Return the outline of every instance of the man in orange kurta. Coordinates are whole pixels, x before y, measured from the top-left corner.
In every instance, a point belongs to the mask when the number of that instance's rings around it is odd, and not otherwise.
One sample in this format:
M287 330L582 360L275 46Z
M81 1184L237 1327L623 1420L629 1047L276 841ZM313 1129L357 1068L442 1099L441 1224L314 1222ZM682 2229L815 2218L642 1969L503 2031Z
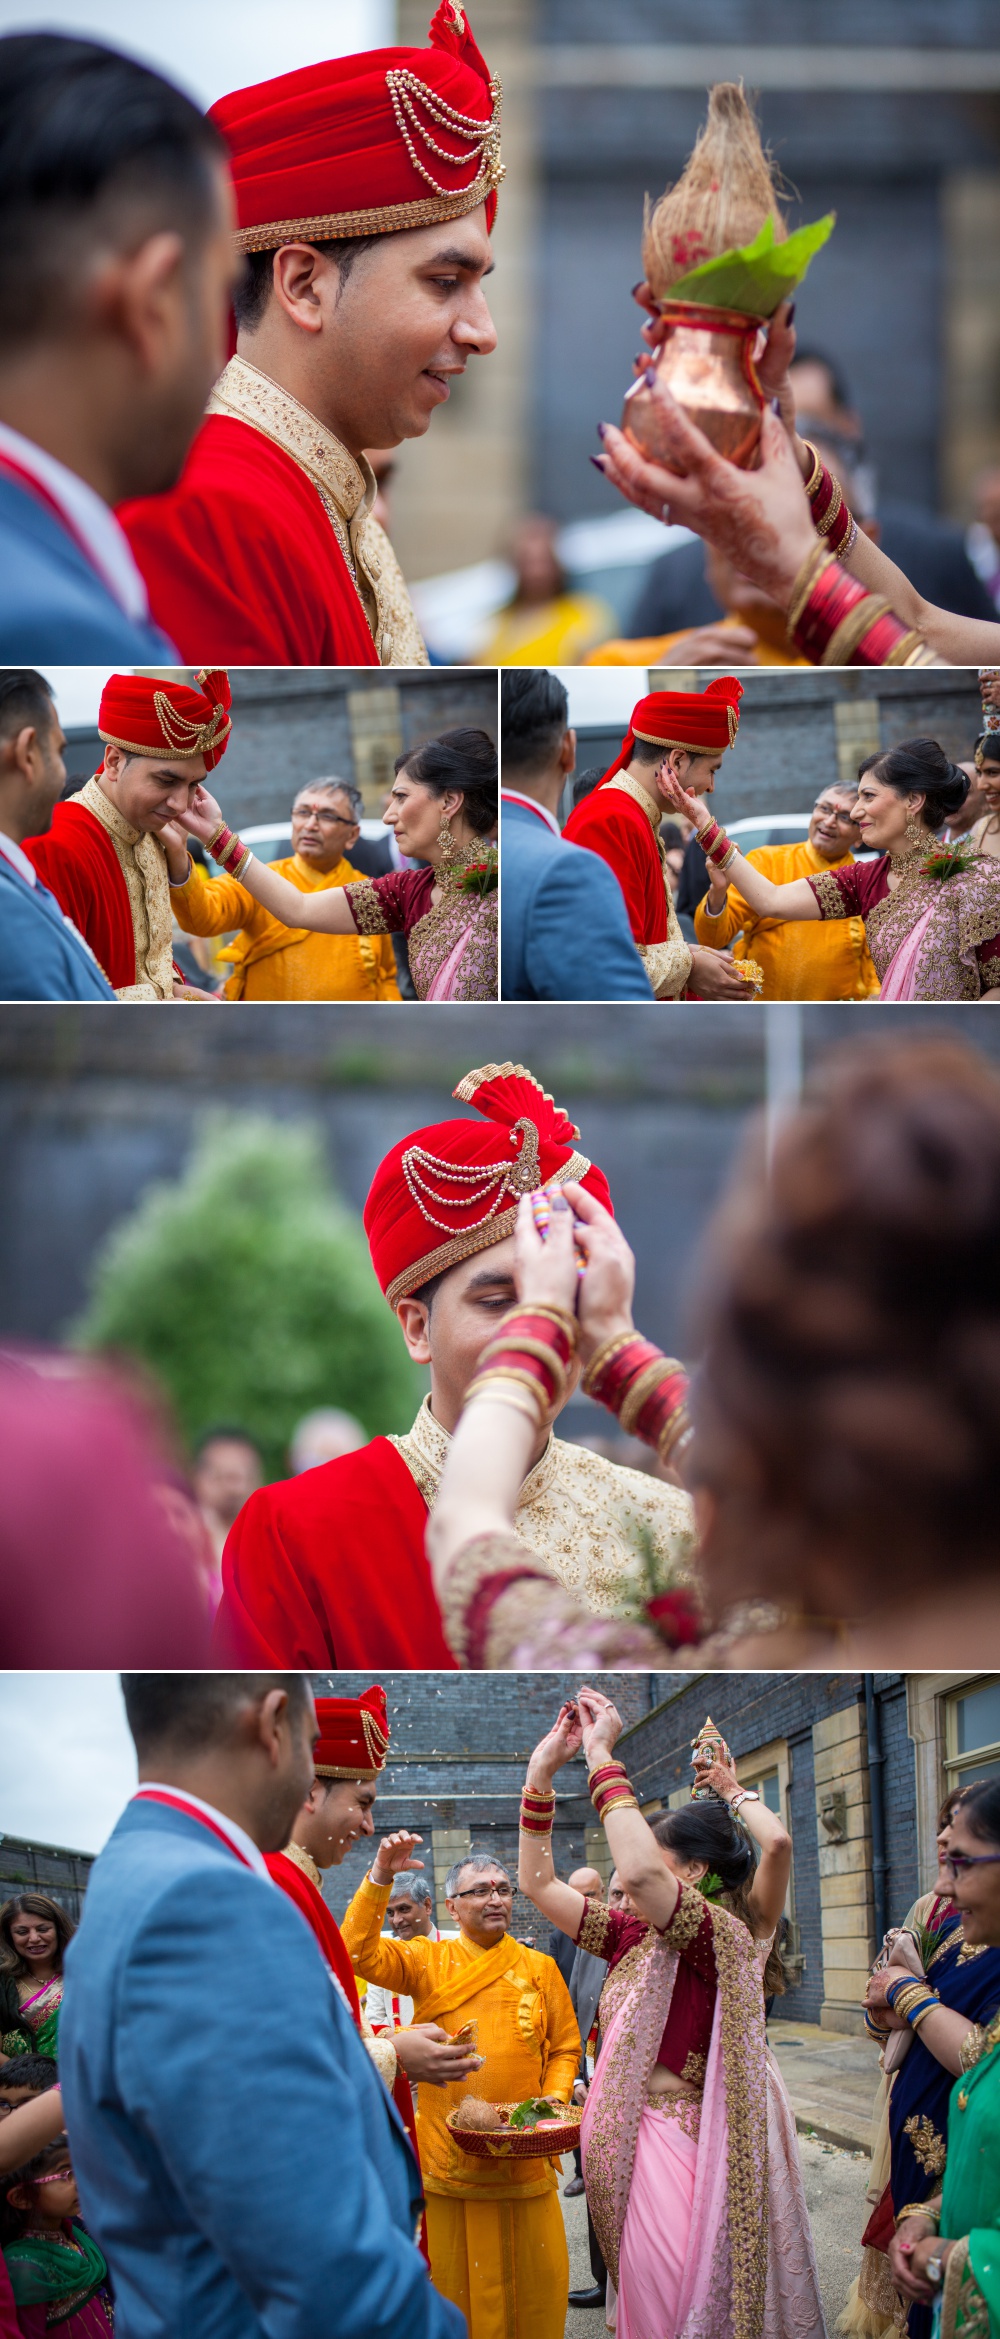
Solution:
M391 936L347 937L290 929L261 906L237 881L224 875L210 880L194 865L182 885L171 885L171 905L178 924L185 932L205 937L236 931L236 939L218 954L234 967L225 989L227 998L247 1001L330 1000L400 1000ZM292 856L269 864L304 893L345 885L363 878L347 857L359 835L360 797L343 783L333 779L314 782L300 790L291 809Z
M754 959L764 972L763 998L776 1000L849 1001L877 996L880 984L866 942L864 923L860 917L811 922L758 917L734 886L729 886L713 915L716 890L712 888L695 911L695 929L699 942L721 950L732 944L734 959ZM850 815L856 796L856 787L833 782L821 791L811 814L807 839L754 848L746 858L776 885L850 864L862 838Z
M452 2086L419 2091L417 2122L432 2280L466 2315L470 2339L563 2339L568 2293L568 2252L558 2193L558 2162L540 2158L473 2159L456 2144L445 2122L466 2094L507 2104L544 2093L569 2102L579 2067L580 2034L565 1983L553 1959L516 1941L511 1935L512 1887L502 1867L486 1853L472 1853L449 1874L446 1906L460 1929L456 1939L396 1941L381 1938L394 1874L408 1866L418 1838L400 1833L382 1841L371 1870L347 1910L341 1930L356 1970L366 1979L413 1997L416 2021L433 2021L454 2036L471 2019L484 2068Z

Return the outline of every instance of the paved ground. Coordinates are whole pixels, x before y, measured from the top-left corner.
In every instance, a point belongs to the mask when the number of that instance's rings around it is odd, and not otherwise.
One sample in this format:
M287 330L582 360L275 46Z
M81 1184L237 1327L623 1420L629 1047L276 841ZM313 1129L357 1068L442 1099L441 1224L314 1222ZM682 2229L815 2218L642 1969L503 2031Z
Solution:
M800 2132L810 2130L823 2139L851 2149L870 2150L873 2103L880 2078L877 2047L866 2037L846 2036L821 2029L818 2025L775 2021L768 2026L768 2038L787 2088Z

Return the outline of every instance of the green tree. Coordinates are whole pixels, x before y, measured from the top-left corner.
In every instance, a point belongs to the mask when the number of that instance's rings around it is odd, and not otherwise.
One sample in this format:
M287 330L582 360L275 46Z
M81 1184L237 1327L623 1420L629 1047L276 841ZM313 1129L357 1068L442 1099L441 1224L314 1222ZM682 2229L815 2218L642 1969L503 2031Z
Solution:
M271 1477L284 1474L289 1437L300 1416L317 1405L343 1406L373 1434L409 1427L422 1386L374 1278L361 1222L332 1188L318 1133L304 1126L287 1128L264 1116L209 1115L179 1179L150 1186L130 1216L113 1229L96 1258L87 1308L69 1332L74 1345L92 1351L121 1351L140 1359L167 1392L182 1430L192 1443L215 1421L239 1424L258 1444Z

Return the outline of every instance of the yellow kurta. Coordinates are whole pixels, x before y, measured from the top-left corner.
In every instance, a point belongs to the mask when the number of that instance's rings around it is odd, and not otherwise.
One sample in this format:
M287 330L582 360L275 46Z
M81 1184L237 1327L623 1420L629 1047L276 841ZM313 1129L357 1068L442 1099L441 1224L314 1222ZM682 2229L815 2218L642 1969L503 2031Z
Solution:
M468 2094L508 2103L544 2091L568 2101L579 2068L580 2036L566 1986L553 1960L506 1937L496 1949L483 1951L464 1936L435 1942L423 1936L405 1943L380 1937L391 1888L377 1889L365 1879L349 1907L340 1929L358 1974L414 2001L414 2023L434 2022L453 2035L471 2018L478 2022L478 2050L486 2059L482 2070L448 2087L419 2087L417 2129L427 2209L428 2244L434 2285L465 2312L471 2339L563 2339L568 2287L568 2256L558 2192L558 2163L538 2159L481 2161L462 2153L445 2125L447 2115Z
M686 628L664 636L610 639L588 653L581 662L589 665L644 666L648 669L656 668L670 650L684 644L693 629ZM809 666L810 660L797 656L790 646L783 649L758 635L753 662L758 666ZM753 626L753 620L735 613L717 621L719 627Z
M543 605L512 606L500 612L489 640L479 649L479 664L524 665L567 664L582 662L591 646L601 640L613 622L613 612L601 601L590 595L566 593Z
M317 1000L400 1000L391 936L339 936L286 927L241 885L226 875L210 879L196 866L183 886L171 889L171 905L179 927L188 933L207 937L237 930L237 939L218 955L233 962L234 971L224 987L227 998L250 1001ZM363 874L342 858L329 873L319 873L296 855L268 865L303 893L319 892L363 880Z
M862 918L816 921L761 918L752 910L735 886L730 886L725 907L719 919L708 916L705 902L700 903L693 919L699 943L721 949L733 942L735 959L754 959L764 971L763 998L773 1000L851 1001L877 996L880 986L867 946ZM854 857L848 853L833 863L823 860L806 839L789 844L754 848L745 858L762 874L779 886L851 863Z

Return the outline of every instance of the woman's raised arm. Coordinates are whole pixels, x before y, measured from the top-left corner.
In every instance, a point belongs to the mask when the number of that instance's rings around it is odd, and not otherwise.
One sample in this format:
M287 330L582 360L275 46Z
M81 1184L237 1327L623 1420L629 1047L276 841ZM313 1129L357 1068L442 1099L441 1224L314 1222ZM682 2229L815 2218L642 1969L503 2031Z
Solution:
M553 1779L560 1768L578 1752L583 1738L580 1717L573 1703L564 1703L552 1729L538 1745L529 1760L522 1805L518 1877L519 1888L537 1909L572 1940L577 1941L585 1909L584 1895L555 1876L552 1854Z
M280 922L288 927L355 937L357 929L343 886L306 895L251 853L245 864L236 871L240 884ZM199 838L210 850L225 825L217 802L204 786L198 788L188 810L178 818L178 825Z

